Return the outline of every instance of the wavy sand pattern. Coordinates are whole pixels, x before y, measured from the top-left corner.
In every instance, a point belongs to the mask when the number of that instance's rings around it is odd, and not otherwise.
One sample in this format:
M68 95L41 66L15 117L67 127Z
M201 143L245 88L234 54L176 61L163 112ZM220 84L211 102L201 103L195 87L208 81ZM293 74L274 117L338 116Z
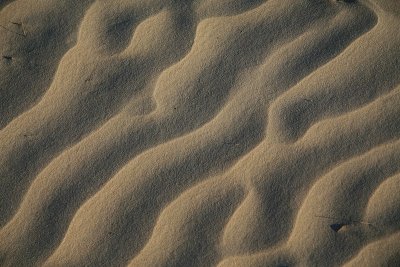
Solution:
M364 266L400 266L400 76L400 4L395 0L376 1L292 0L101 0L48 1L15 0L0 2L0 158L0 266ZM336 232L329 226L335 223L343 226Z

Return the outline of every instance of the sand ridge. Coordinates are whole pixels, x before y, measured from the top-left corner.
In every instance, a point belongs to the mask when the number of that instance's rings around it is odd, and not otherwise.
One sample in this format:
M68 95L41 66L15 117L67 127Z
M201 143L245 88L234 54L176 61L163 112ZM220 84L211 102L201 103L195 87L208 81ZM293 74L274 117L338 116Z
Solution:
M291 0L117 1L40 1L17 0L0 2L1 39L0 180L0 266L361 266L388 266L398 264L400 247L398 240L400 212L398 190L400 159L399 149L400 121L400 39L398 10L395 1L371 1ZM334 223L343 223L344 227L335 233L329 226ZM26 36L14 34L21 29Z

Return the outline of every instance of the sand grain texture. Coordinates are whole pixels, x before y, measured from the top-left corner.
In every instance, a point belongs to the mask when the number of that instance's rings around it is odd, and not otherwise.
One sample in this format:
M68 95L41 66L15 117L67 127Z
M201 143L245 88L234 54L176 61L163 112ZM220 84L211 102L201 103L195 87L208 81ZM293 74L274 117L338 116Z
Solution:
M148 0L93 1L0 0L0 225L0 266L247 266L399 266L400 257L400 6L396 0L375 1L293 0ZM344 225L337 232L330 228L332 224Z

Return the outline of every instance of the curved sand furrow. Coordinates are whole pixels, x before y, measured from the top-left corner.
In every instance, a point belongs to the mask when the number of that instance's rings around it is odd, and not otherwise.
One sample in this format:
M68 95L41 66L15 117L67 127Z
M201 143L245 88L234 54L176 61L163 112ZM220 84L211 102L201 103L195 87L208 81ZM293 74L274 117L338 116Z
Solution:
M233 217L241 223L235 227L227 225L227 229L233 228L231 232L225 231L228 250L234 249L243 253L249 250L253 251L277 242L287 236L291 228L293 212L297 210L301 197L309 183L341 161L348 159L377 145L391 140L399 136L399 120L397 115L400 110L391 105L399 101L399 89L393 92L361 109L334 119L324 121L314 125L300 141L294 145L275 145L265 142L257 147L236 165L229 175L233 175L244 181L253 192L253 197L262 205L250 205L246 208L237 210ZM243 236L237 234L238 227L244 231ZM255 213L256 217L248 216ZM321 138L314 138L317 134ZM294 200L291 196L297 196ZM283 222L282 218L288 220Z
M62 157L58 162L62 161L65 162L65 165L70 166L74 166L76 170L76 168L78 163L76 164L69 162L68 158L64 157ZM59 171L55 170L53 170L50 172L52 176L53 178L55 173L56 172L66 173L70 173L72 172L64 169L60 169ZM110 152L102 152L101 154L105 156L105 160L110 160ZM83 159L81 158L77 158L75 159L83 162L80 164L84 164L86 166L93 166L93 164L88 164L81 160ZM115 134L114 134L110 136L113 140L116 139L118 140L120 138L116 138ZM92 160L96 159L97 157L92 154L89 158ZM75 158L77 156L76 151L75 149L72 153L69 153L74 155ZM101 139L100 140L104 141L104 138L98 138L98 136L95 140ZM82 172L77 172L79 176L79 178L82 174ZM62 179L65 180L70 181L71 179L72 178L65 179L67 178ZM143 127L135 127L141 129L139 130L143 130ZM59 169L59 164L52 164L58 167ZM115 147L110 147L115 150L116 150ZM94 151L90 149L86 151ZM93 150L98 154L97 150ZM33 201L28 201L26 202L30 203ZM94 166L99 166L98 163ZM29 210L33 210L30 207ZM118 127L116 127L120 129L122 128ZM87 142L85 146L87 147ZM115 127L115 125L112 126ZM115 141L112 142L115 143ZM119 150L121 149L116 149ZM95 169L97 168L92 168ZM36 191L38 190L33 190Z
M378 149L374 149L356 160L351 159L347 164L341 165L328 174L326 180L336 183L337 187L330 185L324 184L318 181L318 187L312 189L311 192L316 192L315 196L311 196L305 201L312 206L307 209L316 214L298 215L309 220L303 223L299 223L303 229L307 228L306 231L294 229L287 246L295 250L291 256L283 256L280 258L291 258L295 255L300 258L306 259L306 256L314 249L316 242L321 243L317 247L319 251L324 246L329 246L320 252L323 256L329 253L332 255L338 254L334 252L335 249L339 251L345 250L348 254L353 250L349 247L343 248L341 244L345 244L349 245L351 242L359 242L359 236L355 239L354 237L350 239L344 235L345 240L336 239L334 243L326 242L326 239L332 238L331 230L329 227L329 221L334 219L317 217L318 216L325 216L322 214L328 214L334 218L339 218L343 218L343 222L354 220L361 218L360 214L353 213L354 216L344 215L343 210L340 215L337 210L334 212L330 212L331 205L342 207L350 212L360 210L356 205L360 205L362 200L372 192L368 193L366 187L360 187L364 190L356 193L355 195L355 189L360 188L359 183L366 184L366 181L370 180L369 187L374 186L374 184L379 183L379 179L371 180L376 174L380 175L381 173L386 176L391 172L396 172L396 166L398 171L399 166L396 164L400 158L398 140L396 143L384 145ZM153 255L162 249L156 246L150 252L141 252L153 257L147 255L145 259L141 259L145 256L140 255L133 262L133 266L145 266L144 262L152 262L152 258L157 258ZM324 232L314 237L319 240L311 239L309 233L315 223L310 223L310 220L317 223L319 228L323 225L325 226L320 231ZM175 243L162 240L162 233L161 235L153 233L154 239L151 239L150 244L146 246L153 247L152 243L157 242L158 245L167 244L176 245ZM349 181L348 176L343 176L343 181L337 178L338 175L349 175L349 168L352 168L352 173L359 175L365 173L369 173L368 176L363 175ZM258 203L253 201L250 206L246 206L246 204L242 204L240 208L247 210L254 208ZM366 229L372 237L376 236L375 229L370 227L370 229ZM320 188L329 188L327 195L321 194ZM267 258L269 263L276 262L276 260L272 260L273 257L269 253ZM320 262L321 265L330 265L325 257L321 256L320 259L325 259L325 262ZM240 234L240 228L235 228L235 235L236 239ZM332 256L329 261L337 262L341 260ZM315 207L316 203L326 203L326 205L322 207ZM169 230L166 238L173 238L176 234L171 236L169 233L175 230ZM186 205L179 205L186 210L190 203ZM166 227L166 223L158 222L162 227ZM359 224L355 223L354 229L360 228ZM353 182L353 187L343 183L345 183ZM377 169L372 172L367 170L368 168ZM302 265L308 265L312 263L303 262ZM345 191L341 195L337 194L344 189ZM374 220L373 222L374 227L378 225ZM381 176L380 180L385 179L385 176ZM173 226L179 227L177 223L174 223ZM380 224L380 226L387 227L388 225ZM317 230L313 228L312 232L317 232ZM322 238L323 235L329 235L325 238ZM161 256L166 257L164 253L159 255ZM345 196L346 196L352 198L347 200ZM343 253L339 256L346 257ZM169 211L174 213L175 215L177 211ZM308 239L310 239L309 244L307 246ZM349 205L352 201L354 205ZM187 214L184 211L182 215ZM166 263L169 260L164 259ZM295 262L294 260L286 262ZM392 192L396 192L395 188ZM168 207L168 209L172 209L172 207ZM178 238L178 240L182 240L182 238ZM300 251L304 251L303 255ZM328 180L332 178L335 180ZM304 208L302 206L301 212ZM263 265L267 264L265 261ZM379 162L379 168L377 165ZM198 239L194 239L193 242Z
M311 189L298 215L295 226L287 244L295 254L304 256L306 252L315 257L302 260L303 264L314 264L330 266L335 263L342 262L356 252L359 248L387 232L390 226L377 218L373 220L367 219L363 216L364 210L371 195L375 188L389 177L399 171L398 163L400 158L399 149L399 141L386 144L374 149L363 155L341 165L319 180ZM344 223L349 225L344 227L336 237L328 226L334 223ZM331 253L332 257L324 259L318 256ZM314 237L306 234L310 231L317 233ZM360 221L367 222L372 224L358 223ZM317 237L323 237L317 241ZM317 252L315 244L319 248ZM318 263L315 259L319 259Z
M7 190L4 194L11 195L6 198L9 202L1 203L4 216L9 215L7 209L14 207L17 199L11 198L12 192L22 190L30 182L34 175L67 146L75 142L113 114L112 107L118 110L121 101L134 92L142 88L151 81L151 75L141 75L137 73L131 77L132 73L123 71L131 66L130 71L135 72L139 65L143 74L146 70L140 55L133 57L128 55L121 58L97 58L94 62L91 54L83 56L78 45L63 60L55 81L41 102L28 112L22 115L0 132L0 137L10 141L1 145L1 158L3 183L8 185ZM70 84L65 82L65 72L74 77L70 79ZM116 90L110 90L116 86L122 93L118 99ZM105 71L101 70L105 63L112 68ZM154 64L148 64L148 70L153 69ZM155 69L153 77L160 73ZM15 184L18 176L25 180L20 180ZM64 89L75 88L75 93L71 90ZM153 59L149 57L149 61L154 63ZM25 169L20 167L28 165ZM163 65L159 60L158 64Z
M343 266L347 267L351 267L362 266L368 267L381 266L398 266L400 263L400 253L398 248L400 245L400 232L397 232L388 237L384 238L383 240L379 240L367 245L363 249L356 257L352 259Z
M89 116L91 124L96 123L95 117L89 115L90 106L85 99L90 99L91 103L95 105L93 112L106 112L109 117L110 112L109 108L98 108L99 100L92 97L99 94L98 90L90 90L86 83L94 80L91 85L94 89L100 86L107 86L103 80L104 75L108 80L107 74L98 69L105 64L109 65L116 62L125 69L131 64L135 64L135 60L115 59L112 58L107 61L95 59L98 62L92 62L92 54L88 54L87 59L82 58L82 51L76 49L77 53L70 56L73 62L68 64L76 69L65 66L59 66L62 72L59 76L64 77L64 69L78 80L71 79L74 84L69 85L64 83L64 79L60 90L62 90L71 95L71 101L77 102L76 96L69 91L62 88L74 88L78 84L77 92L84 90L90 92L84 94L84 99L78 99L80 102L74 104L68 102L66 95L61 95L63 104L70 110L60 109L59 105L52 105L48 103L54 103L55 98L60 98L60 94L51 90L48 94L51 96L42 101L36 108L37 112L33 111L23 116L21 123L15 122L1 133L5 139L21 139L19 131L27 132L26 137L34 136L34 140L24 140L5 143L2 152L4 156L4 169L8 169L8 173L3 175L10 177L8 183L12 182L16 176L28 176L29 174L13 169L18 168L23 164L23 160L30 155L25 152L26 150L31 154L40 155L39 159L44 159L49 158L55 154L72 141L75 141L71 132L78 136L83 134L91 129L87 124ZM87 29L86 24L93 25L98 25L95 23L87 23L83 22L81 33L84 37L83 40L90 39L90 34L97 31L91 28ZM140 86L143 82L140 78L145 75L135 75L135 84L127 84L126 89L134 88L136 83ZM91 16L90 11L86 20L98 20L95 14ZM116 78L121 79L121 77L116 77L112 76L109 83L117 86L114 82ZM30 163L30 174L35 173L32 160ZM83 62L82 67L76 67L76 62ZM113 91L108 94L114 98L117 92ZM180 50L176 47L170 51L163 51L166 53ZM79 107L85 110L77 110L77 105L84 104ZM148 69L154 68L154 64L149 64ZM39 166L35 168L40 168L45 162L40 162ZM47 147L45 151L40 151L39 148ZM85 45L85 41L81 46L81 42L78 42L78 47ZM80 123L85 123L87 127L81 127ZM158 49L157 53L163 50L156 47L152 50ZM115 69L109 69L110 73L115 72ZM35 128L30 129L26 122ZM62 137L72 139L63 141ZM138 65L144 63L141 61L137 61ZM93 48L89 47L89 51L92 53ZM155 53L150 53L152 59ZM10 187L7 192L13 192ZM171 43L175 46L179 42ZM142 68L141 73L147 70ZM47 132L41 129L48 128ZM105 8L100 3L100 8ZM157 64L162 66L159 60ZM84 132L80 134L78 129ZM65 115L70 113L69 118ZM129 73L123 75L131 75L130 71ZM104 120L101 115L99 119ZM135 36L138 39L142 36ZM85 71L89 75L84 75ZM45 117L39 115L43 113ZM109 99L103 99L108 102ZM85 80L83 84L81 80ZM63 117L62 121L59 117ZM8 206L5 202L4 206ZM96 35L101 35L101 32Z
M96 1L89 7L89 2L54 4L41 0L35 9L21 11L29 2L18 0L2 9L3 19L24 18L24 23L37 23L56 41L51 45L43 45L36 55L46 67L29 73L28 55L13 58L3 57L1 67L7 82L2 93L16 96L2 102L2 107L14 111L5 113L6 122L0 131L0 224L0 266L18 266L216 266L326 266L372 264L379 266L396 263L399 248L396 242L399 210L397 193L400 131L399 52L398 12L392 0L351 2L326 0L278 1L241 0L167 1ZM5 48L24 37L6 30ZM45 34L25 38L21 47L33 42L49 42ZM9 81L21 73L30 77L13 84ZM328 226L333 223L344 223L337 233ZM72 19L52 34L66 15ZM50 60L43 56L46 50L55 54ZM49 23L55 13L59 24ZM28 94L17 94L28 89Z
M80 236L85 233L87 233L88 232L81 228L82 225L86 225L89 223L90 225L90 221L85 222L87 223L83 223L73 222L72 225L79 225L79 228L76 228L76 230L69 230L72 232L78 231L82 233L80 234L72 234L72 236ZM97 200L93 199L92 204L87 207L86 208L86 212L92 212L96 209L93 205L93 204L97 205L98 203L100 207L104 207L105 203L103 204ZM120 185L120 186L115 185L112 187L111 185L104 187L103 192L108 189L105 188L114 188L113 190L120 188L128 188L130 187L126 187L126 183L125 181L125 186ZM70 249L69 246L65 245L66 246L61 246L60 251L60 252L64 254L65 253ZM373 103L372 108L368 106L365 108L369 108L370 113L375 113L376 111L373 107L380 106L376 103ZM122 201L122 203L121 200L120 201L121 204L108 204L114 207L118 207L123 203L126 203L126 200ZM122 217L113 213L114 214L113 219L118 218L117 221L121 221ZM398 99L393 99L393 95L396 96L396 94L391 94L386 98L390 98L394 101L398 101ZM395 124L399 124L397 123L395 118L394 122L392 118L392 121L386 122L386 123L390 125L391 123ZM110 231L110 228L105 228L111 232L115 231L114 225ZM362 129L361 129L357 131L360 132L368 132L368 130ZM377 126L379 127L379 131L385 131L384 127L381 127ZM111 211L106 209L107 210L103 210L100 212L104 212L108 213ZM376 136L379 137L382 135L378 134L372 134L372 136ZM370 123L375 126L376 121L371 121ZM145 181L154 181L154 177L153 179L145 179ZM97 221L96 225L93 225L93 227L98 227L99 223ZM355 113L364 114L363 110ZM104 196L104 199L108 199L109 202L110 198ZM90 215L92 216L87 215L87 218L91 218L94 216ZM388 108L392 107L393 105L388 104ZM76 248L76 243L73 243L73 247ZM383 115L381 114L377 114L376 118L379 118L379 115ZM362 138L360 135L354 137ZM395 112L388 112L390 115L390 113L395 114ZM140 176L142 175L138 174L137 173L139 179ZM155 191L153 183L151 189L152 187ZM137 196L139 195L137 194L133 194L132 196L136 195ZM379 101L378 100L378 104L380 104L381 101ZM346 147L346 143L342 146ZM122 211L123 210L128 207L124 207L126 208L122 208ZM102 217L106 215L105 214L101 216L98 217ZM96 238L99 236L95 235L94 237ZM137 182L137 179L132 180ZM96 231L97 235L100 232ZM86 259L89 258L86 254ZM106 233L108 231L102 230ZM385 99L381 100L385 102ZM357 121L357 118L353 119ZM144 195L148 196L148 193ZM88 239L86 238L82 238L86 240ZM75 240L74 238L74 242L76 242L76 238ZM383 114L386 112L382 111ZM132 173L136 173L138 172L134 172ZM149 190L151 190L150 187ZM125 216L127 215L122 215ZM92 242L95 243L97 242ZM114 246L116 245L115 243ZM59 259L62 257L58 258Z
M129 266L162 266L166 265L175 266L211 266L216 264L223 255L219 249L219 243L224 226L234 210L243 197L243 190L240 185L228 179L223 180L218 178L214 179L212 178L198 185L194 186L182 194L175 200L170 203L162 212L159 217L148 242L144 248L140 251L139 255L130 262ZM161 244L168 244L161 253L158 248ZM209 225L213 223L214 227L210 228Z
M85 239L97 240L103 236L109 236L109 232L113 232L113 237L108 240L103 247L91 247L90 250L104 250L105 257L101 258L97 257L92 259L92 264L102 264L115 253L130 253L124 257L131 257L142 245L139 239L145 241L150 227L163 206L178 195L186 188L200 179L204 179L211 173L219 171L253 146L261 137L262 121L254 115L246 124L241 124L240 121L248 121L239 118L235 121L231 121L225 117L222 121L229 122L215 125L214 123L210 133L208 128L198 130L194 133L165 144L144 153L128 164L109 181L95 196L90 199L80 208L72 221L65 238L56 253L56 259L63 259L65 254L78 245L87 246ZM104 216L103 211L114 213L114 217L95 225L88 218ZM73 241L75 245L71 247L70 236L74 236L78 230L83 239ZM131 229L132 235L124 237L124 243L120 240L127 228ZM127 248L113 251L108 249L116 246ZM91 227L96 228L99 235L94 237ZM107 203L110 210L98 208ZM82 222L86 220L88 228L81 228ZM129 204L129 199L136 199L134 206ZM164 187L171 187L170 191L162 192ZM111 203L109 198L110 194L116 196ZM83 258L78 255L76 261L81 262ZM73 264L71 257L65 264ZM123 261L123 254L118 255ZM120 191L121 187L127 190ZM203 166L199 170L198 166Z
M151 179L150 178L150 180L151 180Z
M394 19L384 20L380 19L375 27L354 42L340 55L306 79L280 97L270 108L270 126L268 130L268 135L278 141L293 141L300 137L314 122L327 117L349 111L371 101L400 83L400 70L398 66L398 60L400 53L398 46L400 42L400 35L396 29L388 26L394 24ZM392 42L385 41L389 35ZM384 48L386 53L381 53ZM349 93L350 89L352 93L350 97ZM350 60L354 58L360 60Z
M1 55L9 58L1 57L0 82L0 98L3 102L0 106L0 129L3 129L13 119L36 104L49 87L62 57L76 42L77 30L83 13L91 1L69 1L56 6L44 1L35 2L19 0L11 2L0 11L0 30L1 38L0 47ZM55 20L45 19L50 17Z
M378 188L374 191L372 195L368 201L368 205L365 211L364 219L365 221L374 222L375 227L382 227L385 233L389 233L395 230L395 231L399 230L400 226L399 221L400 212L400 208L399 193L398 195L400 183L399 185L400 174L397 174L391 177L390 177L380 184ZM400 160L400 156L398 156L397 160Z
M347 259L351 255L355 254L357 250L375 239L393 233L394 227L380 218L363 217L364 210L374 188L383 181L379 188L391 180L395 180L397 176L387 178L400 170L398 163L400 158L399 149L400 142L396 141L379 146L360 156L348 160L320 178L311 188L300 209L290 236L284 243L273 248L250 256L228 259L222 262L221 266L244 266L248 264L256 266L264 266L284 264L304 266L316 265L321 266L333 266ZM343 223L348 224L337 233L333 232L329 225L334 223ZM395 199L397 195L396 187L390 189L392 198L391 202L396 204ZM391 223L396 222L392 217ZM377 204L382 202L377 199ZM388 214L384 210L382 214ZM328 253L331 257L325 257Z

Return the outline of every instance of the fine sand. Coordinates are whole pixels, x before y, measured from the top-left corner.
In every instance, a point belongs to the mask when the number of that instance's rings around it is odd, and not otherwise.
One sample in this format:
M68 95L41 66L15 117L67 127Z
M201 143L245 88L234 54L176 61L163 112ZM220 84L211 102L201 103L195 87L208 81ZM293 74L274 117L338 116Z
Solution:
M400 1L393 0L15 0L0 0L0 266L74 266L189 267L196 266L241 267L266 266L400 266Z

